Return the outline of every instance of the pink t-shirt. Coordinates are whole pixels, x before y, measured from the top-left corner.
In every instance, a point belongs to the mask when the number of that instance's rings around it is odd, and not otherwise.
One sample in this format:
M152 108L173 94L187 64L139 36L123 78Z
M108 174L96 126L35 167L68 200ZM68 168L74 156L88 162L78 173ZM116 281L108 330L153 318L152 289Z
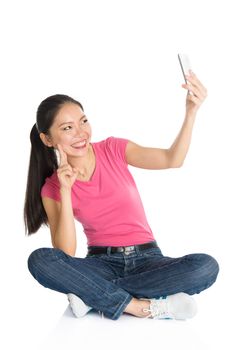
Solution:
M129 170L125 157L125 151L128 139L118 138L112 136L103 141L91 143L96 157L96 166L93 175L89 181L85 181L76 180L72 188L72 204L74 216L83 226L84 232L86 234L88 246L124 246L140 244L152 241L155 239L147 220L141 199L134 180ZM56 170L52 175L46 179L41 191L41 196L48 197L60 202L60 186Z

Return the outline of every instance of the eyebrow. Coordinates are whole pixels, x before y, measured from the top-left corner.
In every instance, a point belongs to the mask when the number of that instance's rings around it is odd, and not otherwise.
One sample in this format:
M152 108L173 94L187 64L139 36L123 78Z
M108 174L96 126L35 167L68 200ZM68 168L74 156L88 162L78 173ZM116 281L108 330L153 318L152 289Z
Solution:
M65 124L72 124L75 122L71 121L66 122L62 123L58 126L60 127ZM84 115L79 119L82 120L83 118L87 118L86 115Z

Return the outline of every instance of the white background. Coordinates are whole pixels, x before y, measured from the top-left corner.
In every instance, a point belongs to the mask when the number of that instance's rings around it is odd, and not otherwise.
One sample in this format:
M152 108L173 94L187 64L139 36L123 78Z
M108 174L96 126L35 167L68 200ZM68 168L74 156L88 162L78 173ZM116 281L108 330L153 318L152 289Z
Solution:
M1 128L0 132L1 152L1 306L2 332L1 341L5 341L4 349L21 348L27 349L46 348L54 349L65 348L87 348L92 344L103 349L122 347L180 349L232 348L231 325L233 310L233 248L231 238L234 232L233 221L233 130L233 20L232 1L119 0L79 1L66 0L14 1L1 1L0 14L1 56L0 74L1 90ZM24 235L23 208L30 148L29 133L35 121L36 110L40 102L49 95L62 93L70 95L82 103L93 129L93 141L99 141L110 136L123 137L145 146L165 148L170 147L180 129L184 117L186 92L181 86L183 79L177 56L178 52L189 53L193 69L208 90L208 97L198 114L194 127L191 147L182 168L157 171L130 168L140 191L149 223L164 254L171 256L178 256L196 252L203 252L213 255L220 263L220 273L217 282L208 290L196 296L200 313L192 320L183 322L144 320L124 315L116 322L91 314L80 320L74 319L67 308L66 296L41 287L27 271L27 258L31 251L39 247L51 246L48 228L43 228L36 234L28 238ZM81 226L77 223L78 241L77 256L83 257L86 252L86 240Z

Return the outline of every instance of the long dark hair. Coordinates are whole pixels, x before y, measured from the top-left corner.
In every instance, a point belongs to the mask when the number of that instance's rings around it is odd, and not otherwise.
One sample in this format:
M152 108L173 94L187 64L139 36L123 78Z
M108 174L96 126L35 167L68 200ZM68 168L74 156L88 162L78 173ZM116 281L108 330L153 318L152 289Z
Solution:
M49 130L52 125L57 114L62 106L66 103L74 103L80 106L83 111L84 111L83 107L80 102L66 95L58 94L47 97L41 102L37 110L36 121L32 128L30 133L31 149L25 198L24 213L25 233L29 235L38 231L38 230L42 224L48 225L48 219L41 198L41 189L47 177L51 176L58 167L57 158L54 148L45 146L40 138L39 134L42 133L49 135Z

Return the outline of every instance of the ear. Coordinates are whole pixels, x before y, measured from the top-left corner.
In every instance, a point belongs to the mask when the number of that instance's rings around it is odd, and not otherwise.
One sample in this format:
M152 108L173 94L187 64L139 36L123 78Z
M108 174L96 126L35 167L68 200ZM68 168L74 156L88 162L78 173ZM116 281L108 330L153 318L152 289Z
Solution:
M53 147L53 146L52 142L49 136L43 133L40 133L39 135L41 140L44 144L45 146L49 147Z

